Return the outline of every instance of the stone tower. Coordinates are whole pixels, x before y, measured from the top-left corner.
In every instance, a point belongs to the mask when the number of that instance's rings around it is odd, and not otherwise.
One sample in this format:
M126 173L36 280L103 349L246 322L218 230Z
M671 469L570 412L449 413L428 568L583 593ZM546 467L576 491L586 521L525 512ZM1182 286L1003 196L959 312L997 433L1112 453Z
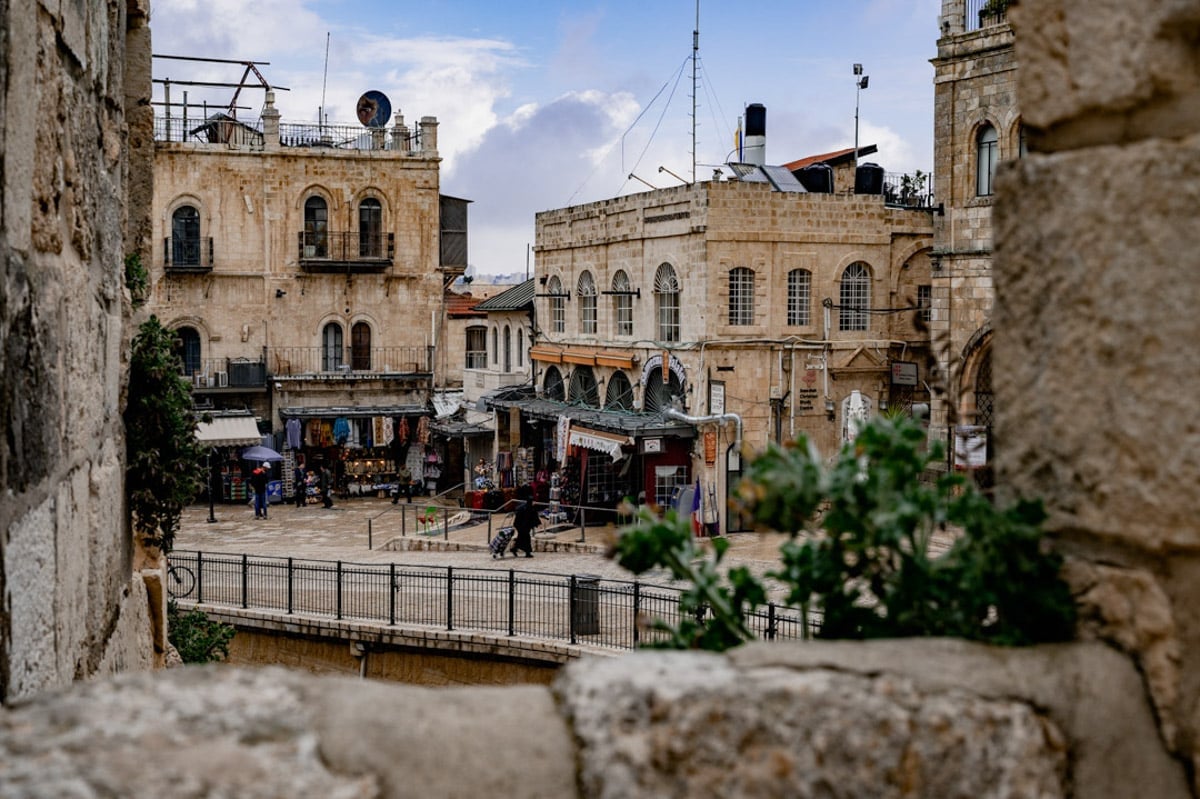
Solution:
M995 5L984 0L943 0L935 60L934 173L936 177L936 202L944 205L944 215L935 216L932 282L933 304L931 337L946 391L934 400L931 435L953 447L956 428L973 425L985 437L989 464L992 452L991 431L994 411L991 384L991 345L994 170L997 162L1017 157L1024 148L1016 96L1016 67L1012 31L1004 12L984 14ZM976 473L982 485L991 483L990 467Z

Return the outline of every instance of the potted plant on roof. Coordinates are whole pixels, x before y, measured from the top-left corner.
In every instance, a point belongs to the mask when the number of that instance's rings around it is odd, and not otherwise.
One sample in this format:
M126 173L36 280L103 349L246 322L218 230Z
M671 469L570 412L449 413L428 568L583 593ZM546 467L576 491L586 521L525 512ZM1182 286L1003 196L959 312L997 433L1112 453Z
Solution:
M1005 20L1007 9L1011 3L1011 0L987 0L979 10L979 23L980 27L997 24Z

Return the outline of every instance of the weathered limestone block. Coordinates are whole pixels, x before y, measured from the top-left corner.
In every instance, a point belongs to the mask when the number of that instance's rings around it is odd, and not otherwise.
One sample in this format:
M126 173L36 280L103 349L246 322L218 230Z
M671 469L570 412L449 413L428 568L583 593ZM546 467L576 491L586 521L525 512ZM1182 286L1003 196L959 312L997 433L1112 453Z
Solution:
M1069 795L1067 743L1059 729L1028 703L1005 697L984 698L966 688L926 690L899 669L854 673L852 668L793 667L785 652L806 650L807 646L762 645L746 658L686 653L639 653L616 660L585 660L568 666L555 687L581 745L581 784L587 797L789 796L862 797L1056 797ZM844 649L850 660L859 646Z
M1137 549L1161 552L1165 547L1200 548L1200 492L1180 489L1200 484L1200 459L1194 398L1200 391L1200 349L1194 346L1200 282L1187 277L1187 260L1200 249L1196 212L1200 205L1200 135L1176 142L1153 140L1119 148L1108 147L1028 157L1000 171L1004 202L996 206L997 226L994 387L1001 413L996 424L998 480L1021 494L1045 498L1052 529L1095 539L1116 539Z
M1129 142L1148 137L1182 135L1200 126L1200 84L1195 67L1196 36L1200 26L1200 3L1195 0L1146 0L1134 4L1123 0L1096 0L1084 4L1071 0L1023 0L1010 10L1020 71L1018 76L1021 110L1026 123L1049 132L1043 143L1048 149L1064 149L1088 144Z
M226 667L187 667L78 684L61 693L46 693L0 714L0 797L256 797L473 797L480 796L569 798L576 795L572 742L546 688L432 690L337 678L317 678L280 669L245 670Z

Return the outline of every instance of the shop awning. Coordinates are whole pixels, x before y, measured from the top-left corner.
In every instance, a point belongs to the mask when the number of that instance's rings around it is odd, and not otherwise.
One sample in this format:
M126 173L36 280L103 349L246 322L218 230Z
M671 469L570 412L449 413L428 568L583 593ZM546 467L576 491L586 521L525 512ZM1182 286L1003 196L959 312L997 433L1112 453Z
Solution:
M626 456L622 449L623 445L633 447L633 439L629 437L585 428L571 427L568 439L570 445L578 446L608 454L615 462Z
M530 359L537 361L551 363L562 363L562 350L557 348L542 346L533 346L530 351Z
M253 415L238 416L216 417L209 422L199 422L196 432L196 438L199 443L208 446L246 446L262 444L262 438Z

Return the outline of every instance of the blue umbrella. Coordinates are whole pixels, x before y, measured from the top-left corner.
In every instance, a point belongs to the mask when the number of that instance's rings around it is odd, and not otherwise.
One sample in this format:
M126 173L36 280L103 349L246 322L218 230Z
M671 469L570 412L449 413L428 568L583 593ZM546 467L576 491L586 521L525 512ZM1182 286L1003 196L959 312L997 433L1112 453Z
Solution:
M254 446L244 449L241 454L241 457L246 460L267 462L276 462L282 460L282 455L276 451L268 447L262 446Z

